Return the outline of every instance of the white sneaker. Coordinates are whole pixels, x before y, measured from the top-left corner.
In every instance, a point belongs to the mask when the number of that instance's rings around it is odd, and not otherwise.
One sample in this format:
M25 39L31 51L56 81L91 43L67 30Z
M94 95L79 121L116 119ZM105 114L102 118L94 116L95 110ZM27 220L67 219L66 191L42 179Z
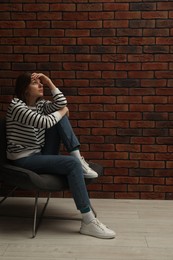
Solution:
M82 158L80 159L84 173L84 177L87 178L97 178L98 176L97 172L96 172L92 169L90 168L88 163L85 161L84 157L80 157Z
M82 234L91 236L104 239L110 239L115 237L115 235L116 235L114 231L109 229L96 218L94 218L89 224L85 224L83 221L81 224L80 233Z

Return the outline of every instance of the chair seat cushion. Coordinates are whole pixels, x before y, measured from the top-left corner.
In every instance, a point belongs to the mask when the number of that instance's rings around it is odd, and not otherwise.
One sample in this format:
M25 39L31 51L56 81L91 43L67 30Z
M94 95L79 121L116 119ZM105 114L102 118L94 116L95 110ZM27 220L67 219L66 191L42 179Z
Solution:
M69 189L68 181L67 180L66 176L58 175L59 174L55 175L49 173L45 174L37 174L36 172L12 165L8 163L7 164L3 164L1 167L1 178L6 184L14 186L18 186L19 188L32 190L49 191L60 191ZM95 170L98 174L99 176L102 175L102 166L98 164L91 162L90 167ZM85 179L87 185L88 184L93 183L96 179Z

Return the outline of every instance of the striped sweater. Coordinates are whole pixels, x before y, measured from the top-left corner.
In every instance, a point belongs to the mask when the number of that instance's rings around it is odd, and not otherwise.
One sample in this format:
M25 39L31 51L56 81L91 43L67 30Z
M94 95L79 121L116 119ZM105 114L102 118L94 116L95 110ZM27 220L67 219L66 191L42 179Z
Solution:
M15 97L11 102L8 108L6 116L6 125L7 147L7 158L11 160L15 160L27 156L29 156L37 152L40 152L44 145L45 139L45 129L49 128L56 124L61 118L61 114L57 111L67 105L67 100L57 87L56 91L52 91L53 98L52 102L48 100L41 100L36 103L36 107L32 108L28 107L23 101Z

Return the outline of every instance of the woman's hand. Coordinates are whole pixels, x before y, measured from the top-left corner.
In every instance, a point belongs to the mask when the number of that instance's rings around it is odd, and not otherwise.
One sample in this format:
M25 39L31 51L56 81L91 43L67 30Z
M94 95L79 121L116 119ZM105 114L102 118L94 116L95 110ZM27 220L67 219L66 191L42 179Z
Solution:
M56 87L53 83L51 79L49 77L42 73L33 73L31 76L31 80L40 80L40 82L44 85L48 86L50 90L52 90L56 89Z
M31 78L33 80L38 80L39 79L43 85L48 85L53 82L51 80L49 77L42 73L32 73Z
M62 117L66 115L67 116L69 117L69 111L68 107L65 107L57 111L61 114Z

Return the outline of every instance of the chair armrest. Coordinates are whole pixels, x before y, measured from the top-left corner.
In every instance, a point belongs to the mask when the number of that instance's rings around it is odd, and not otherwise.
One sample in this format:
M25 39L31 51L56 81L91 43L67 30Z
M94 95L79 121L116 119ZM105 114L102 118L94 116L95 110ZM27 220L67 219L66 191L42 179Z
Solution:
M97 172L99 177L103 175L103 166L97 163L91 162L90 160L89 165L93 170Z

